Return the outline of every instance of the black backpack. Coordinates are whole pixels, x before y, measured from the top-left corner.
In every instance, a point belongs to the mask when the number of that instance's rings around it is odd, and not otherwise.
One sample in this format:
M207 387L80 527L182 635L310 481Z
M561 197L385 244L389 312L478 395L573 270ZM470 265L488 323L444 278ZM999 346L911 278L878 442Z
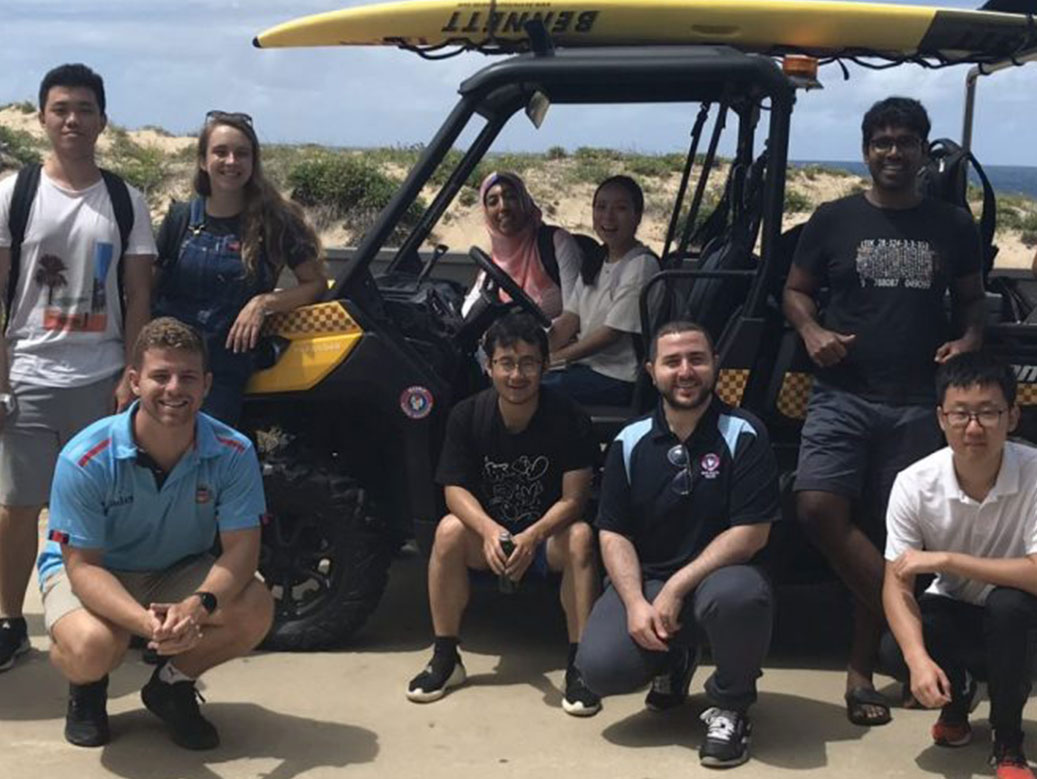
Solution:
M968 184L968 167L973 169L981 180L983 191L983 202L979 225L983 258L983 273L984 279L992 267L998 248L992 243L996 224L996 200L994 191L982 167L971 152L964 150L957 142L944 138L931 141L928 163L918 172L919 189L922 194L942 200L971 211L967 198Z
M21 249L29 219L29 215L40 181L41 165L33 164L22 167L17 175L11 201L8 220L11 237L10 264L5 303L6 318L9 323L18 281ZM121 248L117 270L119 305L123 306L123 266L122 262L134 223L134 214L128 188L122 178L108 170L100 169L112 205L120 236Z
M537 246L543 266L548 275L560 287L560 273L555 253L554 236L559 227L552 225L541 224L537 234ZM603 246L590 236L577 233L570 233L584 258L603 257Z

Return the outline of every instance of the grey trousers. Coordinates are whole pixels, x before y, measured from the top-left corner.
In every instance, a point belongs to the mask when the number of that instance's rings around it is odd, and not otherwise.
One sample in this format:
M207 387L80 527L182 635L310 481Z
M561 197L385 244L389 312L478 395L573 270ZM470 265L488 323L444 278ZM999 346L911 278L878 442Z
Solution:
M681 629L671 642L671 646L695 648L702 633L709 640L716 669L704 686L713 704L725 709L744 710L756 699L756 680L762 675L761 667L770 643L773 615L773 596L768 580L756 568L746 565L736 565L721 568L708 575L685 600L680 617ZM583 633L575 663L588 687L601 696L632 692L668 668L668 653L646 650L635 642L628 633L626 609L610 583L595 605ZM643 593L650 603L663 587L664 581L648 579L643 584Z

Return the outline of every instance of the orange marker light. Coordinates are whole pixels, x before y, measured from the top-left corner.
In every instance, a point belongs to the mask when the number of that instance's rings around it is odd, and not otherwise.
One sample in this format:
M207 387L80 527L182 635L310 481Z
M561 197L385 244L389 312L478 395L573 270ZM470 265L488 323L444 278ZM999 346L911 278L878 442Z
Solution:
M818 60L812 56L790 54L783 57L782 62L782 68L784 73L790 77L796 77L806 79L811 81L816 80L818 71Z

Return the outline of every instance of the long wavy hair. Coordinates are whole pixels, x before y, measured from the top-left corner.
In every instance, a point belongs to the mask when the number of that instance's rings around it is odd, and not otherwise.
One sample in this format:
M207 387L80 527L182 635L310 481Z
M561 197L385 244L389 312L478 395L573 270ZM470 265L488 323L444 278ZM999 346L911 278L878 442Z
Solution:
M210 176L203 168L207 155L210 136L214 128L222 125L237 129L249 140L252 153L252 173L244 188L244 208L241 214L241 227L242 259L248 273L253 274L264 255L276 279L287 262L287 253L289 248L318 260L322 259L323 252L320 239L305 218L302 208L297 204L284 198L263 174L260 145L254 130L250 123L234 115L222 115L209 121L201 129L198 140L197 157L201 165L196 167L193 184L196 193L206 198L212 194Z

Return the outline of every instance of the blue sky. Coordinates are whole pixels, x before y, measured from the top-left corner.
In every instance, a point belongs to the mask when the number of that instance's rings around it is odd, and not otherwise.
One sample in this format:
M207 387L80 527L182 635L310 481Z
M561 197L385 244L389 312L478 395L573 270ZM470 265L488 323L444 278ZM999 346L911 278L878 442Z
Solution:
M130 127L153 123L179 133L194 133L208 109L241 110L252 114L262 140L356 146L411 144L429 140L455 101L458 82L489 61L482 55L468 54L441 62L427 62L392 48L253 49L250 41L257 32L289 18L359 4L353 0L146 0L3 0L3 45L0 49L0 103L35 98L39 79L49 67L64 61L84 61L105 76L111 120ZM912 65L876 72L851 67L851 80L844 81L836 65L822 69L823 90L801 95L795 112L791 154L792 159L857 159L859 117L873 101L892 93L920 98L931 112L935 136L960 137L966 67L930 71ZM494 149L539 150L552 146L605 146L645 152L684 150L692 116L689 107L649 107L582 109L555 107L539 133L517 116ZM974 149L987 164L1037 164L1037 62L981 80ZM982 1L945 0L941 5L972 8Z

